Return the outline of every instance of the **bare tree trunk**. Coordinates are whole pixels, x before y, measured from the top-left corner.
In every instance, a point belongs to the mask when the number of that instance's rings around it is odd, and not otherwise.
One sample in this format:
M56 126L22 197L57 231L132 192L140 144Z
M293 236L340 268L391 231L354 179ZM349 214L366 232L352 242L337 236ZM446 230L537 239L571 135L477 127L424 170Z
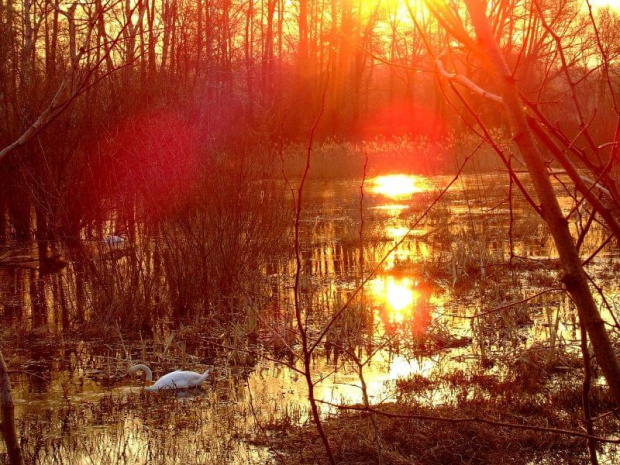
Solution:
M299 35L298 50L298 68L302 78L306 77L308 62L308 0L300 0L299 5L298 30Z
M274 41L273 26L276 2L276 0L267 0L267 26L265 38L265 43L262 67L262 86L268 105L271 105L272 96L273 80L272 68L274 53Z
M156 59L155 46L156 48L155 40L154 27L156 11L156 7L155 0L153 0L149 3L147 0L147 11L148 33L148 66L149 82L153 79L155 75L157 67ZM200 54L198 59L200 64Z
M69 41L70 59L72 67L75 67L78 54L77 50L76 27L75 14L77 7L77 3L73 3L69 8L66 15L68 21L69 37Z
M253 85L253 28L252 21L254 14L254 0L249 0L246 18L244 40L244 50L246 69L246 83L248 91L248 99L247 113L251 121L254 112L253 107L254 92ZM263 90L264 88L264 81L263 83Z
M28 118L30 117L31 106L29 101L32 88L34 81L34 59L33 55L34 45L34 33L32 19L32 11L33 2L30 0L23 1L23 44L21 52L22 79L21 86L21 95L24 115Z
M465 0L470 15L482 48L489 61L489 65L502 90L505 106L510 119L515 141L524 159L539 200L544 218L554 239L562 265L564 273L562 280L577 306L580 318L591 340L595 356L608 383L617 405L620 405L620 366L614 354L613 349L602 319L592 295L578 252L569 230L568 224L562 213L546 168L527 122L523 104L519 96L515 81L505 61L495 40L485 13L485 4L477 0Z
M161 5L162 13L162 21L167 27L163 28L162 35L163 35L162 39L161 64L161 70L165 72L166 68L168 64L168 60L170 44L170 38L172 27L170 24L170 16L171 7L170 2L164 0Z
M197 28L196 35L196 56L195 81L200 75L202 67L203 41L203 0L197 0L196 9Z
M277 27L278 45L278 61L282 61L283 37L283 32L284 10L284 0L279 0L278 13Z
M44 21L45 27L45 68L47 77L49 81L54 81L56 73L56 47L58 31L58 18L59 14L58 9L59 9L58 5L54 5L54 10L51 18L47 14Z
M584 379L582 389L582 402L584 418L587 434L594 437L594 432L590 406L589 393L591 385L592 376L591 359L588 347L587 334L584 328L584 325L581 325L581 345L584 367ZM596 448L596 442L592 439L588 439L587 443L590 459L590 463L593 465L598 465L598 460Z
M0 199L0 246L6 245L8 239L7 222L7 203L5 199L4 192L0 191L1 198Z
M10 465L23 465L24 462L15 427L14 410L14 406L11 394L11 387L7 367L1 352L0 353L0 403L2 419L2 433L6 446Z
M97 31L98 35L97 42L97 63L99 61L101 54L105 54L106 70L108 73L113 69L113 65L111 56L108 52L110 46L107 44L108 38L106 31L105 16L101 0L96 0L95 7L96 5L97 25Z

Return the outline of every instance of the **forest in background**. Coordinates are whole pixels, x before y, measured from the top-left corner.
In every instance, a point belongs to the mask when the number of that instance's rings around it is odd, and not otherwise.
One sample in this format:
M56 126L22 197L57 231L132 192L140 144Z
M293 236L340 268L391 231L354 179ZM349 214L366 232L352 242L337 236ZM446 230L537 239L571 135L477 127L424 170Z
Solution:
M346 0L257 1L213 0L97 0L85 2L54 0L4 0L0 5L0 228L0 243L10 238L81 238L87 225L104 220L110 208L166 193L173 185L186 185L190 177L223 164L256 167L278 164L278 145L305 140L322 103L321 95L325 89L324 113L315 134L320 139L356 141L395 136L422 137L440 142L465 132L477 119L465 110L471 106L490 128L504 128L506 120L486 96L469 90L466 102L452 88L463 77L492 92L498 88L473 51L456 43L445 28L445 20L436 14L440 4L392 0L377 2ZM570 139L579 135L582 120L574 115L573 102L577 97L590 117L587 137L606 142L614 131L612 96L606 86L617 86L620 20L615 9L596 9L597 31L591 27L588 9L578 0L524 2L513 0L488 3L494 34L525 96ZM463 12L459 2L448 2L445 11ZM455 166L438 157L436 170ZM433 163L433 152L424 159L425 166Z

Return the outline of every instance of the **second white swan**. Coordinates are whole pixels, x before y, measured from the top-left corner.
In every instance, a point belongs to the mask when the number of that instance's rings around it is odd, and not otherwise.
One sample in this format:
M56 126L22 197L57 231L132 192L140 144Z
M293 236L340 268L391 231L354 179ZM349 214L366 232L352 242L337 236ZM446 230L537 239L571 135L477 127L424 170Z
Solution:
M145 387L145 390L150 391L158 391L162 389L185 389L198 386L208 378L212 370L208 369L202 374L191 371L186 371L178 370L167 374L158 379L153 385ZM137 364L130 367L128 371L130 373L134 373L137 371L144 371L148 381L152 382L153 377L151 369L147 366L143 364Z

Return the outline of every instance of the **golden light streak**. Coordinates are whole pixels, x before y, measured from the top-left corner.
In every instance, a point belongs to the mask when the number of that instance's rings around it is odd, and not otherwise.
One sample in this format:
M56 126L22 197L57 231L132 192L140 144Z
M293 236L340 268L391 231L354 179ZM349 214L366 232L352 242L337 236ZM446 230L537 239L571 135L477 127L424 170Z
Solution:
M397 204L384 204L386 205L381 205L373 207L372 208L372 209L381 210L385 210L389 212L387 213L396 213L396 214L403 210L407 209L408 207L407 205Z

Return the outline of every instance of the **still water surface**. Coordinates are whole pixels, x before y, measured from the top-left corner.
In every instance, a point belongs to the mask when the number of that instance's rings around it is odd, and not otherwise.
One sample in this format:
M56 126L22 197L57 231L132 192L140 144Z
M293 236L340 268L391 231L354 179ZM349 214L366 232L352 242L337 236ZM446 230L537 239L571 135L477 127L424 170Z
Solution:
M218 347L209 338L192 335L192 343L187 342L182 329L137 343L124 340L120 334L116 341L80 340L59 328L67 324L56 313L53 301L72 291L65 271L49 276L45 294L50 312L35 325L30 317L23 319L31 331L10 338L12 346L3 350L13 366L22 368L13 378L16 413L28 453L40 463L269 463L274 453L252 441L280 422L299 423L308 420L305 380L283 363L278 363L275 347L280 336L294 346L292 310L291 261L269 277L275 290L279 317L260 324L259 338L250 349L267 354L268 359L251 357ZM481 193L481 178L465 176L437 208L441 211L412 228L415 220L449 179L397 174L365 180L362 198L360 181L311 181L306 195L301 236L305 272L301 287L306 300L314 309L310 318L311 336L317 334L322 322L349 299L362 280L373 275L353 302L348 316L327 337L327 344L313 358L317 397L332 403L361 403L363 398L356 366L343 350L352 350L363 362L372 353L372 359L362 369L371 403L395 401L397 381L413 374L431 376L433 372L473 366L481 352L469 343L474 337L470 317L474 312L487 309L481 297L484 293L463 284L472 278L463 270L477 268L476 277L493 281L494 265L508 257L510 243L504 229L494 230L494 225L507 225L507 205L494 205L494 191ZM156 358L155 377L176 368L201 370L206 360L218 366L217 374L201 390L180 396L143 393L138 377L124 377L129 357L146 361ZM27 292L36 275L30 271L1 269L6 314L18 307L22 316L33 315L32 293ZM554 253L549 241L534 233L513 240L514 253L527 257L551 258ZM519 341L529 344L548 336L548 321L541 317ZM575 336L567 316L557 325L567 342ZM436 404L449 401L449 393L438 392L425 402ZM493 185L505 196L505 184L499 179ZM562 302L557 312L570 313L567 302ZM397 243L401 244L379 265L382 259ZM463 232L477 230L473 240ZM330 407L323 405L323 415L330 415ZM476 256L475 268L467 261Z

